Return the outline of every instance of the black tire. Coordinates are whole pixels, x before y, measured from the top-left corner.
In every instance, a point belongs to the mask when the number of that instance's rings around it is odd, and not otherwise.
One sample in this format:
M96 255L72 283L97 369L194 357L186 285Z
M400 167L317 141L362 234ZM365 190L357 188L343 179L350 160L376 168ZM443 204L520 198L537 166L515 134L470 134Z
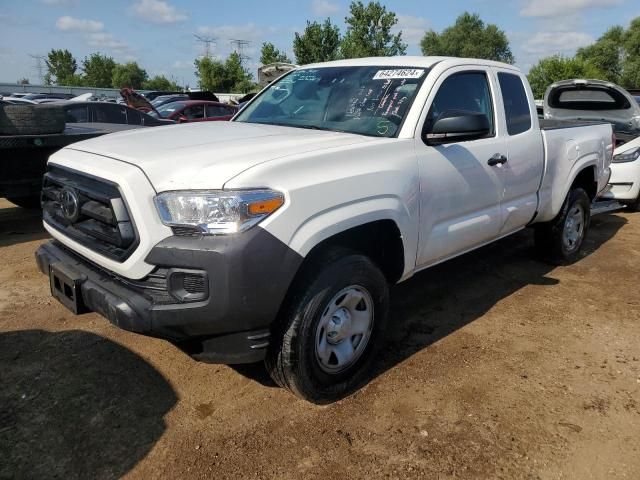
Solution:
M33 197L8 197L7 200L20 207L26 209L40 209L41 207L40 197L31 196Z
M25 105L3 104L0 107L0 134L5 135L23 135L53 134L62 132L65 128L65 113L63 108L59 105L46 104L40 105Z
M299 397L317 404L329 403L344 397L359 387L366 378L368 368L373 360L384 335L389 305L389 291L386 278L380 270L368 257L343 248L334 248L317 257L306 265L298 278L272 333L272 339L265 362L266 368L275 382L282 387L288 389ZM328 311L329 303L344 289L354 285L366 289L373 304L373 323L368 340L364 345L362 352L353 363L342 371L334 373L324 371L316 352L317 329L322 315Z
M574 262L578 259L579 255L590 226L590 216L591 202L586 192L581 188L576 188L571 190L567 196L559 214L552 221L535 225L535 243L536 249L540 256L556 264L568 264ZM577 212L577 207L581 207L583 214L582 234L570 245L563 239L565 230L568 226L567 221L568 216Z

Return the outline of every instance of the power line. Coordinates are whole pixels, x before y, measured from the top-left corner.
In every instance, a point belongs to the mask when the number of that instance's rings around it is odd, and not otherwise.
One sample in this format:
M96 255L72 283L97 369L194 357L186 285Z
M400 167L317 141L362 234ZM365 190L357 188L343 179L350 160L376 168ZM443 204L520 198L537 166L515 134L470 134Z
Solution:
M204 56L207 58L211 58L211 54L212 50L211 45L216 46L217 37L206 36L194 34L195 39L204 45Z
M234 51L238 54L241 63L245 61L250 59L250 57L244 54L244 49L250 45L251 41L240 39L230 39L230 43L234 46Z
M36 72L37 70L39 80L39 84L42 85L44 82L44 73L43 75L44 67L43 62L46 57L43 55L31 54L27 54L36 61L35 66Z

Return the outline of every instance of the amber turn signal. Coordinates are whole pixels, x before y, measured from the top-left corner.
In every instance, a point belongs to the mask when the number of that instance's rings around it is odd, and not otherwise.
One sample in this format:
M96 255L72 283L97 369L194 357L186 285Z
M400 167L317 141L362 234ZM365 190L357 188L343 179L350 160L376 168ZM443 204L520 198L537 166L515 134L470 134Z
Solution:
M269 214L273 212L279 208L284 203L284 199L280 197L270 199L255 201L248 204L248 213L251 215L260 215Z

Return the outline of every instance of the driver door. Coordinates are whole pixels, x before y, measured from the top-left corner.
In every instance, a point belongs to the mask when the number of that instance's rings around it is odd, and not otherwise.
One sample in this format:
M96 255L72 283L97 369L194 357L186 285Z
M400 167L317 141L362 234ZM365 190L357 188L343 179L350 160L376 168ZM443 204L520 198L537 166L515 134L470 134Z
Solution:
M501 165L490 165L492 157L506 154L506 139L501 134L496 115L496 87L494 78L489 69L478 67L458 67L446 71L436 82L427 100L415 138L415 148L417 153L420 188L420 229L418 251L416 263L418 268L429 266L488 242L498 237L502 222L501 211L502 186L498 173ZM438 145L429 144L426 135L439 117L447 117L447 112L457 112L484 113L489 121L490 131L481 137L465 140L456 140Z

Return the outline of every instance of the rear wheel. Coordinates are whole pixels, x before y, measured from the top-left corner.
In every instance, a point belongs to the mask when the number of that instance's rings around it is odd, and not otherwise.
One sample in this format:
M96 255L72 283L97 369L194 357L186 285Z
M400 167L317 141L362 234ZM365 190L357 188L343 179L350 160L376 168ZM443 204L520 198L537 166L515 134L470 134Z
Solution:
M275 382L302 398L315 403L327 403L343 397L358 387L364 378L376 352L385 328L389 299L387 281L381 271L368 257L341 248L329 251L306 267L297 285L272 337L272 341L265 364Z
M590 224L590 210L591 202L586 192L581 188L576 188L569 192L560 212L556 218L549 222L536 225L535 230L535 240L536 248L541 255L555 263L570 263L577 260L588 231Z

